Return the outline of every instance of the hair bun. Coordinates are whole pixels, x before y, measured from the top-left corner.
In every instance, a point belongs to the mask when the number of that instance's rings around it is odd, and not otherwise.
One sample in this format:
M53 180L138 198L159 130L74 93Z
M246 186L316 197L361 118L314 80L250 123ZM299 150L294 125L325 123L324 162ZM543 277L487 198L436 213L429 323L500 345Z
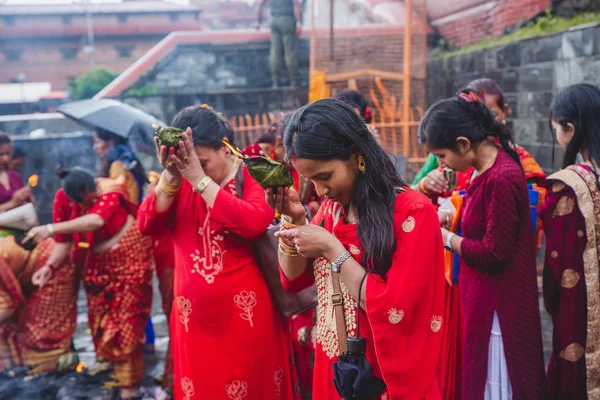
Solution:
M57 176L61 179L62 179L66 178L69 174L69 168L65 167L58 167L55 172Z

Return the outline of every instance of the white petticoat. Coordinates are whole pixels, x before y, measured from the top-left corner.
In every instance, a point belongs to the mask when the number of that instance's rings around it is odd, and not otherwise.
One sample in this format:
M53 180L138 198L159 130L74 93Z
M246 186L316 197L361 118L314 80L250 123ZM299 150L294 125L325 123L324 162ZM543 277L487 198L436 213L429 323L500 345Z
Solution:
M512 400L512 389L509 378L499 320L496 312L494 312L493 326L491 332L488 353L488 372L484 396L484 400Z

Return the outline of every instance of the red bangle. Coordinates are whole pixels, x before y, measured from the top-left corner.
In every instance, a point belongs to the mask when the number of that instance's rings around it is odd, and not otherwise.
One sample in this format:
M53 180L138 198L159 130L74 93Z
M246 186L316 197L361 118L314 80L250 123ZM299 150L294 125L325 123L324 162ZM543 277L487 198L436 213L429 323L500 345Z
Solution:
M51 270L53 274L54 274L56 270L55 266L54 266L51 264L47 263L46 266L48 266Z

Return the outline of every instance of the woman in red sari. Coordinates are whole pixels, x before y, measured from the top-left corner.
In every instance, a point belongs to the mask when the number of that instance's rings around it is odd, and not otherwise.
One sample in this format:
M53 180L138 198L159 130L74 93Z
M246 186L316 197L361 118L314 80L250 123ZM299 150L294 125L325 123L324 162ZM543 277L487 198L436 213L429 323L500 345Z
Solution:
M142 232L153 235L171 229L173 233L175 248L175 263L174 304L171 316L171 331L174 371L174 394L176 399L247 400L292 399L291 364L284 324L272 299L253 252L252 241L262 235L273 219L274 213L265 201L263 190L244 168L243 193L237 193L234 178L242 165L221 141L232 140L233 130L213 109L196 107L183 110L174 119L173 126L187 130L177 151L157 146L159 158L165 169L155 191L143 202L137 218Z
M565 399L580 400L600 398L600 302L599 273L600 251L598 239L600 235L600 193L598 178L600 162L600 89L593 85L579 84L564 89L556 94L551 105L551 125L558 142L566 151L563 162L564 169L550 176L547 181L547 195L545 203L539 212L546 234L546 255L544 273L544 299L546 308L553 320L553 346L548 372L550 398L554 400ZM583 163L575 162L579 152L583 158Z
M476 399L542 399L546 396L537 283L534 236L531 230L531 221L527 188L524 174L508 133L474 91L466 89L457 96L434 104L426 113L419 127L419 139L439 160L440 164L461 172L473 167L475 176L467 186L462 215L463 238L442 229L445 248L461 255L460 292L465 326L462 379L462 396L463 400Z
M341 399L333 383L334 373L332 367L346 342L339 343L336 321L341 324L340 335L366 337L366 358L375 376L384 382L386 388L378 395L377 399L441 399L435 375L440 350L443 304L443 261L441 237L436 213L429 200L423 196L406 190L392 163L363 122L350 106L333 99L325 99L301 108L294 116L286 130L284 142L288 157L299 172L313 181L317 191L325 200L311 224L307 223L304 208L297 203L297 193L289 189L266 192L270 204L284 216L285 229L279 232L281 278L285 288L294 292L316 283L318 289L316 354L313 387L313 400ZM339 272L341 296L335 294L331 263L335 261ZM361 317L360 332L357 332L357 315ZM344 315L345 325L336 315Z
M88 302L88 320L97 356L111 363L121 388L121 398L126 399L141 398L139 390L144 376L143 353L145 336L144 330L149 317L152 301L152 260L150 239L142 237L135 223L137 206L129 201L125 179L101 179L97 184L92 174L79 168L61 172L62 188L56 193L54 210L56 223L29 230L28 237L38 242L52 235L57 243L73 243L75 247L75 259L81 266L84 286L86 290Z

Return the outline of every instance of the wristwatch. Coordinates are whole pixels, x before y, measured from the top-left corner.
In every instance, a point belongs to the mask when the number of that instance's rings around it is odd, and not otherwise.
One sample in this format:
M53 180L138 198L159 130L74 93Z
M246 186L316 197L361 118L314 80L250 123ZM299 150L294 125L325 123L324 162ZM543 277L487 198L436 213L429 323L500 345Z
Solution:
M201 195L209 184L213 181L209 176L205 176L199 183L194 190L197 193Z
M340 272L341 265L349 258L351 257L351 254L347 251L346 251L341 255L333 262L331 262L331 268L333 272L338 273Z
M454 252L451 242L455 235L454 233L450 232L447 236L446 240L444 244L445 249L450 252Z

